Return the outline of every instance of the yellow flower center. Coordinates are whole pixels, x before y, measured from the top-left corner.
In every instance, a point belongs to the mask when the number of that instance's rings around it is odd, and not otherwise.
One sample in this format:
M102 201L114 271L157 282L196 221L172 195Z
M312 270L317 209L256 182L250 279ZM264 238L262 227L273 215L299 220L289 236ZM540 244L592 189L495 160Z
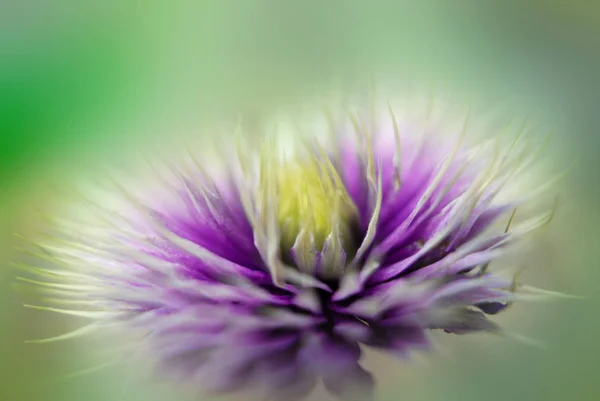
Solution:
M356 212L354 206L334 168L329 161L322 161L314 158L307 160L288 160L281 165L277 174L277 183L279 191L278 219L281 232L282 247L289 249L300 241L307 241L314 244L315 250L320 251L328 239L341 245L348 252L351 245L352 223Z

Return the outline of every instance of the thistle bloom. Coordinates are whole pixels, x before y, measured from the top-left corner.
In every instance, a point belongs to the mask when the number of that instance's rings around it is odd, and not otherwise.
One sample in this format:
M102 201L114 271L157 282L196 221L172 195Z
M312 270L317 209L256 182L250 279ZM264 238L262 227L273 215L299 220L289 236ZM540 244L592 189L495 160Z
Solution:
M164 169L156 168L156 186L124 178L111 183L110 202L88 195L88 214L58 220L53 238L39 245L39 255L61 267L31 270L50 279L45 282L25 278L82 308L40 307L49 310L91 318L93 323L60 339L109 327L141 334L131 349L142 350L156 362L160 374L191 383L208 393L253 389L269 397L302 398L318 383L340 398L371 399L375 381L359 362L362 347L372 347L400 357L429 348L433 329L456 334L502 331L488 316L498 313L517 299L515 281L494 271L492 263L518 244L527 234L550 221L550 212L510 225L516 207L524 200L499 196L534 160L533 154L518 137L505 149L492 139L473 147L466 146L467 123L461 128L421 126L389 110L368 118L353 114L317 127L309 138L285 142L282 136L261 140L259 146L232 146L220 163L198 161L189 154L182 154Z

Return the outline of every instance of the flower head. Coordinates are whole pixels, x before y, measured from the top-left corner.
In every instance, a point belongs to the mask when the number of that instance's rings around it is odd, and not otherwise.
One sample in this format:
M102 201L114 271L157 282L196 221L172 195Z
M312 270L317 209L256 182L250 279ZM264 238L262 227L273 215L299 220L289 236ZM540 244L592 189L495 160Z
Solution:
M259 141L259 147L248 142L222 159L218 168L182 154L158 174L157 186L145 186L134 180L120 180L106 193L112 201L87 200L89 211L80 222L75 217L59 220L54 239L40 244L41 255L59 267L31 271L49 277L47 283L26 279L83 306L79 309L44 308L94 319L84 332L111 327L141 334L131 350L144 349L164 374L196 384L204 391L225 392L252 388L268 396L303 397L320 381L333 395L364 400L372 396L374 379L360 364L361 346L374 347L404 358L411 351L428 349L432 329L458 334L481 331L501 333L500 327L487 318L516 300L514 279L494 272L491 265L527 235L549 221L551 212L515 224L514 211L522 200L499 196L534 160L533 154L522 142L520 135L505 149L493 138L476 146L466 146L467 122L462 128L413 124L410 119L387 110L371 119L352 114L339 120L329 119L329 129L318 126L308 138L281 135Z

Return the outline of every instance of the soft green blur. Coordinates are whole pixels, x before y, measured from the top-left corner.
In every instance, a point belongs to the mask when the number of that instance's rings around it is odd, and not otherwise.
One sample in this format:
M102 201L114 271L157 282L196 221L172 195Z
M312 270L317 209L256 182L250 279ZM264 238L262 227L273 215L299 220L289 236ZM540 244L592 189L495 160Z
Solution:
M517 306L503 318L510 329L545 342L545 350L507 340L478 336L445 339L452 356L426 358L428 364L371 359L366 362L381 376L381 399L464 401L525 400L594 401L600 399L600 327L598 293L600 249L597 245L600 216L597 180L600 116L600 3L592 0L424 1L331 1L231 0L190 2L66 1L47 2L27 0L0 4L0 332L0 400L112 400L178 400L174 394L147 386L127 386L121 371L109 370L66 381L57 380L65 374L89 367L89 362L72 343L40 345L24 344L25 340L57 335L73 325L64 317L24 309L22 296L12 290L14 271L9 264L20 257L13 247L21 244L11 233L33 234L42 227L42 210L50 208L57 182L126 157L131 145L142 138L152 143L153 135L188 129L204 119L230 115L237 109L259 110L289 104L302 97L341 85L353 87L377 73L408 87L414 82L427 82L433 87L450 88L476 102L479 108L507 107L541 116L543 125L557 136L556 167L578 160L560 200L561 207L551 228L539 240L528 261L531 266L528 278L540 286L587 297L583 300Z

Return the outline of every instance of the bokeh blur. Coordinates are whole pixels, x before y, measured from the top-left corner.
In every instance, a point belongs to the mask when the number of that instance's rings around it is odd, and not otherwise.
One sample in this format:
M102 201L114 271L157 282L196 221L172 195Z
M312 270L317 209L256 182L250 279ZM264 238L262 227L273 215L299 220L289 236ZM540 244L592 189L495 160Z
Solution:
M513 330L544 342L544 349L490 336L453 337L443 343L449 352L421 363L374 358L366 361L381 378L380 398L436 401L555 400L591 401L600 400L600 335L599 302L600 218L598 180L600 137L600 3L593 0L417 1L304 0L299 2L275 0L241 0L145 2L122 0L86 1L7 0L0 2L0 399L22 401L116 401L185 399L158 387L136 383L128 385L123 372L113 368L63 380L64 375L90 367L82 343L26 344L27 340L57 335L76 324L62 316L22 308L23 296L15 291L13 261L18 260L21 243L13 234L32 235L42 228L44 211L52 209L57 185L94 168L126 158L134 143L153 140L157 134L187 129L200 121L224 115L240 108L267 109L339 85L351 86L376 73L407 86L417 81L456 91L483 109L508 107L520 113L531 112L555 135L555 165L567 167L573 159L579 160L563 186L559 210L552 226L539 237L528 261L531 266L527 278L539 286L582 296L582 300L521 305L502 319Z

